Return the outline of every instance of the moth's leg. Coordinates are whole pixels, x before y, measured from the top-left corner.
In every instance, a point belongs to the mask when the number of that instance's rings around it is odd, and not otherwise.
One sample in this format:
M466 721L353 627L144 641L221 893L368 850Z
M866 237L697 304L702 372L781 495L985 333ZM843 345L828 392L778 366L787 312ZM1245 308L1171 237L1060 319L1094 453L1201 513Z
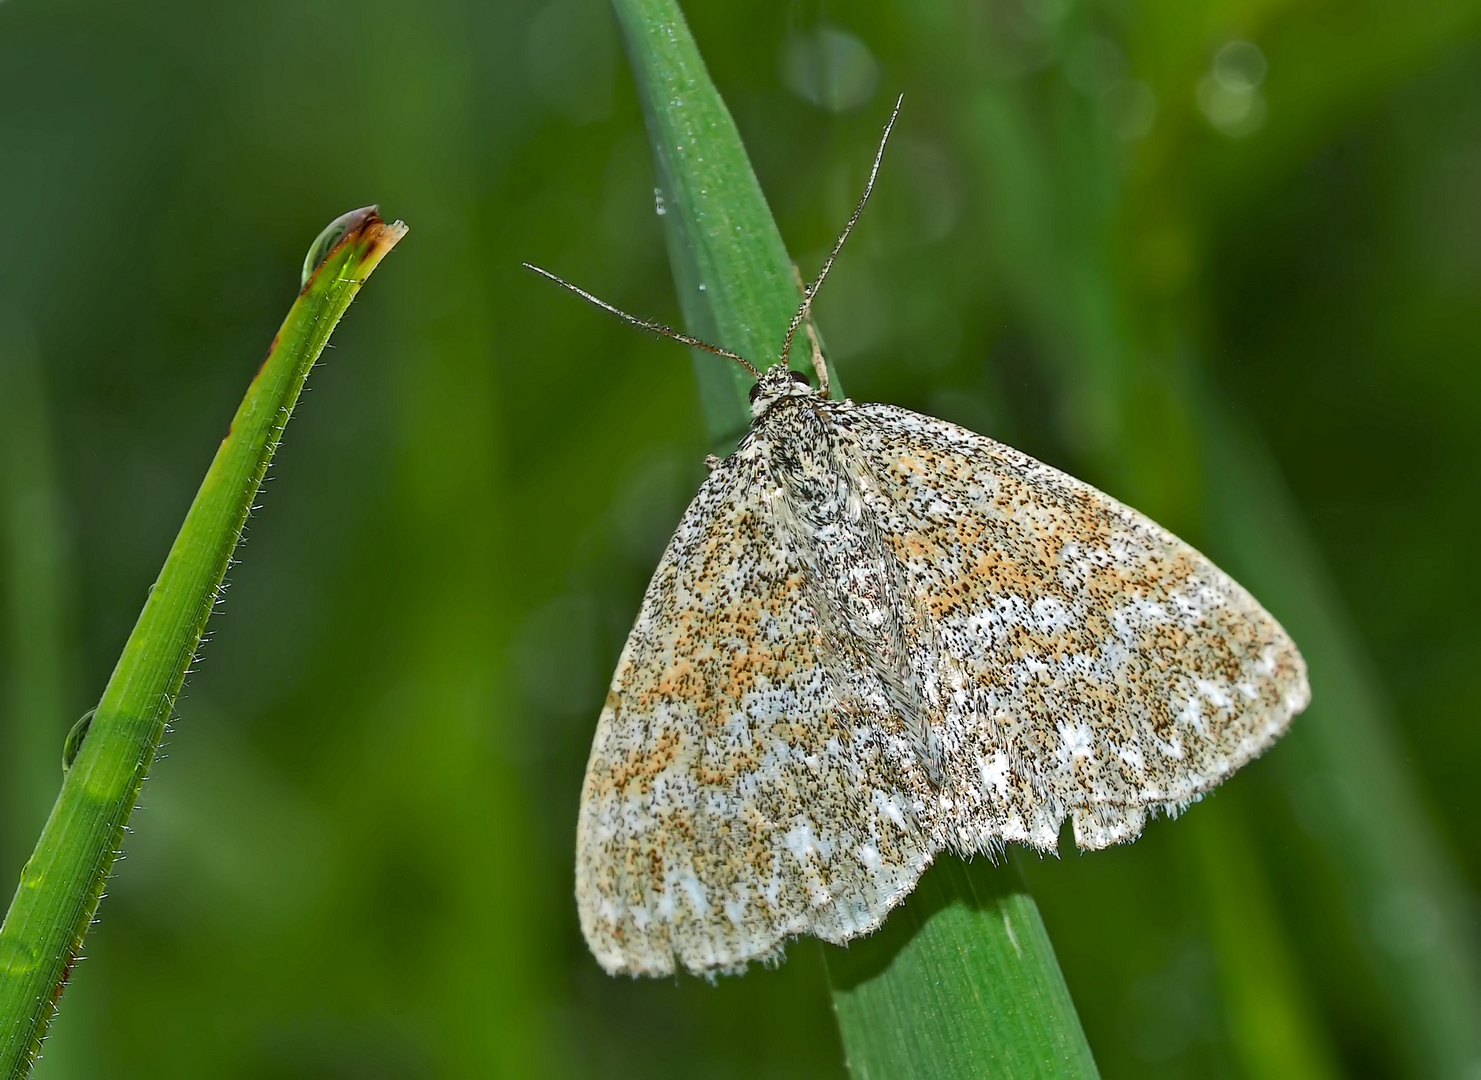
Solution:
M829 380L825 361L822 354L819 341L812 322L810 304L810 298L807 293L808 286L804 281L795 262L792 266L795 281L804 297L805 317L805 328L811 344L811 361L823 398L829 397Z
M818 380L819 388L823 397L828 398L830 390L828 374L825 360L821 351L820 344L809 312L805 325L811 346L811 356L812 364Z

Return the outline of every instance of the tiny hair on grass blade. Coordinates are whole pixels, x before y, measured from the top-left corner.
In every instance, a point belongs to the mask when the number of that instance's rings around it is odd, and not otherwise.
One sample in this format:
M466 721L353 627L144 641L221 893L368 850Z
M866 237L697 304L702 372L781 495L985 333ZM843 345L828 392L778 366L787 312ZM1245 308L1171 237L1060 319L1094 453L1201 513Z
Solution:
M0 1076L14 1079L28 1074L100 901L143 780L155 756L188 667L198 655L205 625L217 601L246 519L309 372L347 308L373 270L408 231L403 222L386 223L372 205L337 218L312 246L299 292L242 401L192 503L89 723L70 740L60 793L19 882L0 932Z

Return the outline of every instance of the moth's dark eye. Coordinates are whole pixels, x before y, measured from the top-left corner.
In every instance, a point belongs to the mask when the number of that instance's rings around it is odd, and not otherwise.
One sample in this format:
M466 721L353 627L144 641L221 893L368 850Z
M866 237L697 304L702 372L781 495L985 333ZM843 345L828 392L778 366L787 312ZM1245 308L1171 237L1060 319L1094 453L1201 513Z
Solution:
M803 385L811 386L810 382L807 376L803 372L793 370L788 373L793 381Z
M760 390L760 386L759 382L750 387L749 396L748 394L750 403L754 404L759 396Z

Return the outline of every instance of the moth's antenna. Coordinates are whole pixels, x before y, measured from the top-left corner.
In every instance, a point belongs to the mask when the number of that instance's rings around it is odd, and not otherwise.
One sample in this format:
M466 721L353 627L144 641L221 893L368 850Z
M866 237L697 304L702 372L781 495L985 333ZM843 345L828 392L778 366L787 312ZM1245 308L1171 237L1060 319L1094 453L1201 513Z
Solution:
M810 313L811 303L863 211L872 191L887 143L903 102L903 93L897 101L886 125L862 195L856 207L825 261L816 278L804 288L803 299L787 330L780 356L781 362L786 363L795 334Z
M535 272L577 295L583 299L638 328L670 338L684 344L702 349L736 361L759 380L762 374L753 364L737 354L675 330L664 324L638 318L619 309L552 273L530 263L521 263L524 267Z

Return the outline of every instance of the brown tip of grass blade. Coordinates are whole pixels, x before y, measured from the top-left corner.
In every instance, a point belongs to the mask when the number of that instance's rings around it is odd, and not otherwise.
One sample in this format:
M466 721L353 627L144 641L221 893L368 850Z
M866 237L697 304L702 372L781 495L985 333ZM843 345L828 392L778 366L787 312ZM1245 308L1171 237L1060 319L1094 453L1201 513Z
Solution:
M361 256L360 269L367 273L407 234L409 228L403 221L397 220L391 223L384 222L372 209L372 219L366 223L360 234L361 241L365 246Z
M342 214L322 230L310 248L304 262L299 299L303 299L313 286L321 269L332 262L337 264L337 281L349 284L353 294L386 255L408 231L408 226L400 220L388 224L380 216L376 204ZM276 349L283 331L282 326L274 337L258 370L259 375ZM335 258L350 244L351 250L343 261ZM327 282L326 287L333 286L337 282Z

